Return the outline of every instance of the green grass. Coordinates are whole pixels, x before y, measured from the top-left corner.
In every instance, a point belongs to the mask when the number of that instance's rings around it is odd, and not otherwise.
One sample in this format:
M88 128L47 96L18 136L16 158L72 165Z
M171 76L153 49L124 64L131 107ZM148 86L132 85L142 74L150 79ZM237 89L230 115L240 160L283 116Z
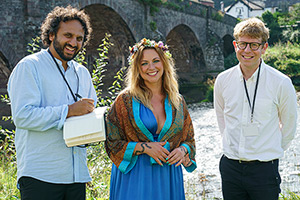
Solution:
M105 200L109 199L110 172L111 168L111 162L107 156L104 150L103 142L96 146L88 147L88 164L92 178L93 180L87 184L87 200ZM0 157L1 161L0 166L0 199L9 200L16 200L20 199L19 191L16 186L16 174L17 170L15 158L14 154L9 155L1 146L0 151ZM284 190L285 194L280 194L280 200L300 200L300 196L296 194L289 191L285 191ZM193 196L202 196L202 200L209 200L202 194L196 194L195 191L197 191L194 185L188 185L189 189L185 192L191 192L192 194L187 194L187 199L193 199Z

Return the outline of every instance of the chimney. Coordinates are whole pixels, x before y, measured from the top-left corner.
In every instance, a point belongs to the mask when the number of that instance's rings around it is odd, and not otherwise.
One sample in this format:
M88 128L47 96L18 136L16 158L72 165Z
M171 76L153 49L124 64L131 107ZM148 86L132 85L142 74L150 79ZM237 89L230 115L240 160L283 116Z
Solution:
M221 6L221 12L225 13L224 12L224 2L222 1L220 2Z

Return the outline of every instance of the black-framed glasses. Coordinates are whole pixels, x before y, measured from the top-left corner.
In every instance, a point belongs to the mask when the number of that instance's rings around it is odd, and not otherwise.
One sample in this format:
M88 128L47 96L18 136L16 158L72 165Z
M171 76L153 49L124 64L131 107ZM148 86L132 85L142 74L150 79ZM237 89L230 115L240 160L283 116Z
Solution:
M251 43L245 42L236 42L238 48L242 50L246 49L247 45L249 44L251 50L255 51L259 49L260 46L264 44L265 43L259 43L255 42Z

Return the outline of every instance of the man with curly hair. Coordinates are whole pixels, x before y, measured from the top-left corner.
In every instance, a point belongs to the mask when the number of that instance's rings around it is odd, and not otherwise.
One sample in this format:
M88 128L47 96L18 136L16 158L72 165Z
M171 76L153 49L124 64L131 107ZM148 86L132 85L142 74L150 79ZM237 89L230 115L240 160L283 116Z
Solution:
M41 27L43 44L47 47L39 52L25 57L15 67L9 79L8 86L8 91L11 101L12 116L16 127L15 143L17 154L17 178L22 200L78 200L85 199L86 182L91 181L86 161L86 149L79 146L75 147L67 147L64 141L62 128L67 117L78 116L92 112L96 104L97 98L89 72L85 67L72 60L89 40L92 31L88 15L68 5L68 7L56 7L47 16Z

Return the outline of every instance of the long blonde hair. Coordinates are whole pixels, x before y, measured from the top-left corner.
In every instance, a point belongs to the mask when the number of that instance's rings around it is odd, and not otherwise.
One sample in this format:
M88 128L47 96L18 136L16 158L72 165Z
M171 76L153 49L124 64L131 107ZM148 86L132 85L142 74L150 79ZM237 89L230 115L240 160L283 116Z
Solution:
M134 56L131 61L125 80L126 87L125 90L128 90L133 97L152 110L153 108L151 104L152 92L146 85L143 79L140 74L141 62L143 55L143 51L146 49L154 49L158 54L162 62L164 70L162 77L162 92L167 95L172 105L178 110L180 104L181 98L179 92L176 70L175 71L174 61L172 57L167 55L161 48L156 46L154 47L145 47L144 45L140 45L137 50L134 54Z

